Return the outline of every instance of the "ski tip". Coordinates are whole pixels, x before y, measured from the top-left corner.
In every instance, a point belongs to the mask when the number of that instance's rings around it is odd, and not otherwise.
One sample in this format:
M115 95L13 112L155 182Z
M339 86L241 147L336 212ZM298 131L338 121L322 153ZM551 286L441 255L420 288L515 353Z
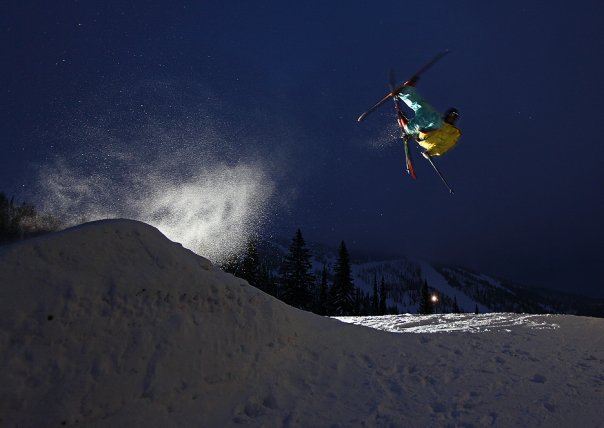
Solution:
M367 113L363 113L357 118L357 122L360 122L365 118L366 114Z

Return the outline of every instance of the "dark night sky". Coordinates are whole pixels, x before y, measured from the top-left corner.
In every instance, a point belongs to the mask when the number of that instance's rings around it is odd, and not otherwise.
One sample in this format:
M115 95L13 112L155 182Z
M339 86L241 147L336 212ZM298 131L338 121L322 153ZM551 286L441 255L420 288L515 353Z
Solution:
M298 226L307 240L335 245L345 239L350 249L402 254L458 264L522 283L604 297L604 234L600 223L604 216L602 154L604 33L601 23L604 7L600 1L511 2L450 1L316 2L110 2L23 2L1 6L1 136L0 191L38 203L41 174L63 157L73 185L93 169L112 178L105 181L95 178L96 192L113 194L123 178L141 171L159 159L173 181L190 174L195 165L232 165L242 161L261 166L275 187L262 221L265 230L291 237ZM457 148L436 161L457 193L451 196L413 147L418 180L412 181L404 172L404 162L391 104L385 105L360 125L355 118L386 92L388 70L393 67L401 81L445 47L453 51L421 78L417 90L437 108L458 107L463 135ZM116 164L111 155L121 145L137 155L134 161ZM107 213L123 213L119 198L113 199Z

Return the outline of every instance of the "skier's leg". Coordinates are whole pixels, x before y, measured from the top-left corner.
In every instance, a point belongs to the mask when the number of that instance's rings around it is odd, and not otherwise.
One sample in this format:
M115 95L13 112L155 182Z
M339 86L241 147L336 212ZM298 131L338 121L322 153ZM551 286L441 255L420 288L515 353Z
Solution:
M413 119L409 120L407 128L411 130L413 134L421 130L424 131L441 128L443 121L440 113L438 112L419 95L413 86L405 86L401 92L397 96L410 108L415 112L415 116Z
M402 128L406 128L407 123L408 125L409 120L399 109L398 114L398 120L399 124Z
M417 111L427 104L423 98L418 94L416 89L412 86L404 86L402 90L396 96L401 100L410 108L417 113Z

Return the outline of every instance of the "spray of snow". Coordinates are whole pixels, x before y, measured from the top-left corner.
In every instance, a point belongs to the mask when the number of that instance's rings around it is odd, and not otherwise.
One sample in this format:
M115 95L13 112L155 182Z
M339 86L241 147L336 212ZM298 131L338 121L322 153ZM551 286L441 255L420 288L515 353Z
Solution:
M108 168L107 173L85 171L73 165L72 161L62 159L42 169L40 179L42 200L40 204L46 212L68 213L67 226L87 220L124 217L138 219L154 225L172 239L181 243L188 248L217 262L239 250L267 219L267 209L275 185L261 164L245 164L229 165L220 163L205 165L186 178L179 178L135 162L124 168L127 172L122 176L115 177Z
M401 144L401 138L400 130L393 117L392 123L389 122L377 130L378 133L377 136L373 135L370 140L367 141L367 145L371 148L375 150L384 150L389 149L398 144Z
M239 250L247 238L257 230L266 219L267 206L272 190L272 183L262 168L251 165L240 165L233 167L215 164L214 168L202 172L192 181L184 183L164 182L164 187L154 189L149 199L150 203L140 200L138 206L139 218L155 226L176 241L180 242L213 260L221 260L224 256Z
M42 201L41 205L45 211L52 212L68 213L68 226L87 220L124 217L142 220L155 226L172 239L182 243L188 248L217 261L240 249L247 239L254 234L267 218L267 208L275 185L260 164L225 165L220 163L206 166L187 178L180 178L147 170L137 171L138 167L136 163L130 165L126 175L119 177L97 171L92 173L83 171L63 159L43 169L40 177Z
M262 145L248 134L244 139L239 125L222 119L220 113L204 111L195 115L181 111L148 111L147 104L174 107L176 90L149 83L149 87L129 89L126 100L140 110L120 114L107 110L108 99L101 100L101 106L87 109L102 111L93 118L81 113L68 124L59 137L65 147L39 168L39 185L32 199L43 211L60 215L68 227L89 220L125 217L144 221L157 227L171 239L180 242L188 248L218 263L239 250L271 219L275 188L276 155L252 151ZM140 91L156 96L152 103L136 100Z

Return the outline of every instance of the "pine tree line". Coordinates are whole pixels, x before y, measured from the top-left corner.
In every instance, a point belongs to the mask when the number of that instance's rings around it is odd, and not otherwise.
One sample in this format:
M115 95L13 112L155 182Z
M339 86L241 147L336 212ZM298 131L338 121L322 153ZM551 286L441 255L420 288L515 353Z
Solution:
M8 243L29 237L55 230L60 229L60 223L56 218L46 215L40 215L32 204L24 203L19 205L15 203L14 198L8 199L4 193L0 192L0 244Z
M288 252L281 262L276 274L259 256L257 240L251 240L243 253L233 257L222 264L223 269L246 280L252 285L278 298L293 307L327 316L374 315L382 315L390 313L397 313L396 307L388 308L386 302L388 292L383 276L379 285L376 276L372 296L355 286L352 274L350 257L344 240L340 243L336 263L332 272L324 265L319 275L314 274L312 268L312 257L299 228L292 239Z

